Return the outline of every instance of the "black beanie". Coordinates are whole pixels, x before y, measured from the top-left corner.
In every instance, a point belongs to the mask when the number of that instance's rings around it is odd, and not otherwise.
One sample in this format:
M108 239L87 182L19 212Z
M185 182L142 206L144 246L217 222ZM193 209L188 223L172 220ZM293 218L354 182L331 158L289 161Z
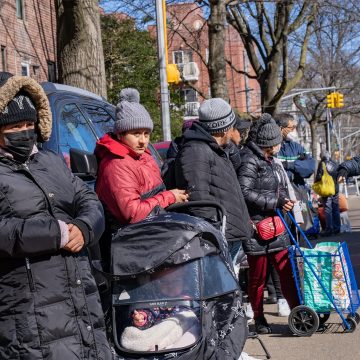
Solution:
M19 91L11 101L10 101L2 112L0 112L0 126L12 124L20 122L25 120L30 121L37 122L37 112L35 106L30 98L27 93L23 91ZM4 85L9 78L13 76L11 73L5 72L0 72L0 87Z
M258 146L263 148L270 147L280 144L282 141L282 136L280 127L276 123L274 119L272 118L270 114L264 113L259 119L259 124L256 139L256 143Z

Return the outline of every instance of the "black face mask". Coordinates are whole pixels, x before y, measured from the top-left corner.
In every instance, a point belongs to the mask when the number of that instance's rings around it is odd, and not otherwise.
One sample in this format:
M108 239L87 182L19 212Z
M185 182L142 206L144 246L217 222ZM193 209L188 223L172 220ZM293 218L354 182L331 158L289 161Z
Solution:
M8 152L13 156L15 160L23 163L28 159L33 149L34 145L36 141L36 134L34 128L29 130L25 130L17 132L4 133L4 137L5 143L4 150Z

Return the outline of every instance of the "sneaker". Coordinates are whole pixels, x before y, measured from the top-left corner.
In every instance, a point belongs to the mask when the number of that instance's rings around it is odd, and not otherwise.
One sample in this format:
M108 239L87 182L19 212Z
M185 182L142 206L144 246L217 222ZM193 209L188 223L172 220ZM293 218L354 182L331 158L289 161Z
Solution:
M255 331L259 334L269 334L272 332L271 329L264 316L259 316L259 317L255 319Z
M246 305L246 312L247 322L250 323L254 318L254 313L252 307L250 303L249 303L247 304Z
M238 360L260 360L258 359L257 359L251 356L245 352L242 352L241 355Z
M290 309L288 304L286 300L287 299L279 299L277 303L278 311L278 316L283 317L288 317L290 314Z

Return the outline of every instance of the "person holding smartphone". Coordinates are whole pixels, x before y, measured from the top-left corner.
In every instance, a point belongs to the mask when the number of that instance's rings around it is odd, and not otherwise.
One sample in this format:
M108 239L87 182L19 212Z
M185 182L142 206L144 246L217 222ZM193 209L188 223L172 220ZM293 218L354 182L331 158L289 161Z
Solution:
M260 117L254 141L249 141L242 152L241 165L239 171L239 180L252 222L255 226L259 222L270 217L276 216L276 209L280 209L285 213L293 209L295 201L290 199L286 186L286 180L284 176L284 172L274 160L274 157L280 149L282 138L281 130L269 114L264 114ZM271 329L264 316L263 304L264 290L268 262L271 261L279 275L283 294L291 309L298 305L297 295L287 248L290 244L288 233L284 232L269 240L263 240L259 234L255 233L253 237L243 244L249 265L249 284L248 293L251 305L254 312L255 326L257 332L261 334L271 333Z

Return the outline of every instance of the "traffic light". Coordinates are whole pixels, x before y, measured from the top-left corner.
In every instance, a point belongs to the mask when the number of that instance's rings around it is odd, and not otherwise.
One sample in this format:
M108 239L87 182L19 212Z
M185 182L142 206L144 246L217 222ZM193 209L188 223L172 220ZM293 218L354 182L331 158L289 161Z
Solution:
M332 93L327 95L327 107L330 108L335 108L335 94L337 93Z
M177 66L177 64L167 64L166 70L167 74L167 79L169 84L178 84L181 80L181 78L179 70Z
M337 93L336 106L337 107L339 108L344 106L344 95L340 93Z

